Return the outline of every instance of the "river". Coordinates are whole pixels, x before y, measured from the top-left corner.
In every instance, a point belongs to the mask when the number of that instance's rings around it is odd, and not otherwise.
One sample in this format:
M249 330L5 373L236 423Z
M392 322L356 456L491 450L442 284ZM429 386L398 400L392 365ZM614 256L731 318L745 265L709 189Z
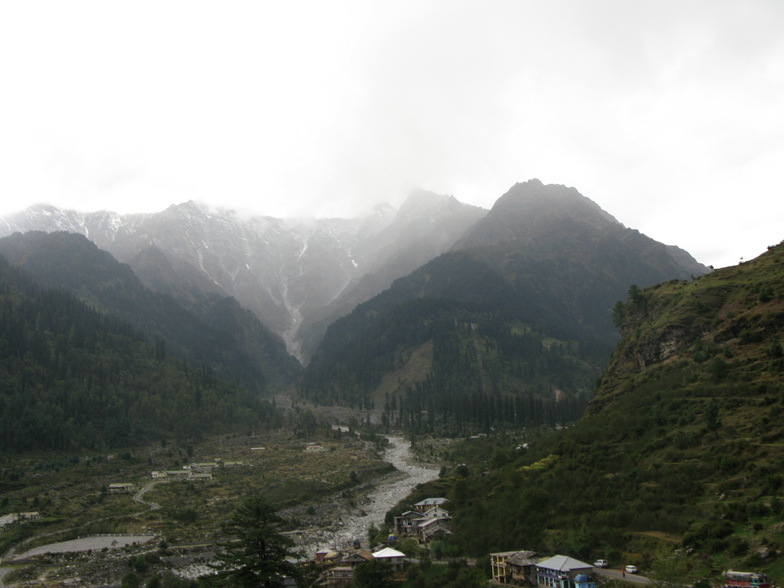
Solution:
M345 514L333 529L310 532L298 542L298 547L310 557L318 550L324 548L344 550L350 546L356 538L366 542L367 530L372 524L378 526L383 523L387 512L410 493L415 486L438 478L439 468L435 466L419 464L414 462L409 441L402 437L389 436L389 444L385 450L383 459L394 465L397 471L384 477L377 481L374 489L353 509Z

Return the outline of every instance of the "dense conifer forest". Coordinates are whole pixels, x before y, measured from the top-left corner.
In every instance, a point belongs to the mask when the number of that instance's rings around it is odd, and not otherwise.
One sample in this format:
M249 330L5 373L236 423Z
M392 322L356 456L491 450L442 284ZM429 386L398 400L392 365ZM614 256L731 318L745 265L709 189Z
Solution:
M131 445L168 435L184 439L228 429L249 429L275 418L272 407L244 390L218 380L208 368L192 368L182 361L168 358L163 340L147 341L142 334L127 323L92 310L67 291L39 287L21 271L8 265L0 256L0 449L10 451L97 449Z
M595 382L611 349L609 342L588 339L580 340L558 340L532 326L499 313L461 302L439 298L418 298L395 306L383 315L362 305L344 320L330 327L325 345L306 372L301 392L316 402L344 404L363 409L382 409L384 423L420 433L437 431L455 433L486 431L493 427L512 427L569 422L578 419L587 405Z
M33 231L23 234L19 233L0 239L0 253L13 265L22 268L37 284L70 292L93 308L128 323L152 340L164 341L169 355L186 360L192 367L206 366L222 379L233 382L260 395L268 394L288 384L301 370L299 363L286 352L282 340L273 334L249 311L243 308L232 298L204 294L193 289L178 298L153 292L143 284L128 265L121 263L81 235L63 232L47 233Z

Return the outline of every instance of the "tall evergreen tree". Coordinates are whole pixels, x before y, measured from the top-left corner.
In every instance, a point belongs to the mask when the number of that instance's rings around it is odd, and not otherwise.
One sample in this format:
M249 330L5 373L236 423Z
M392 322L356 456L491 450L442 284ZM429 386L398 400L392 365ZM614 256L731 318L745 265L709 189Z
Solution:
M272 505L263 496L253 496L244 500L236 510L229 524L228 532L236 536L235 540L225 543L222 551L215 556L219 563L213 566L219 571L215 579L220 586L231 586L276 588L285 586L285 577L293 577L299 581L301 571L289 559L298 555L293 551L294 541L282 533L284 520L276 514Z

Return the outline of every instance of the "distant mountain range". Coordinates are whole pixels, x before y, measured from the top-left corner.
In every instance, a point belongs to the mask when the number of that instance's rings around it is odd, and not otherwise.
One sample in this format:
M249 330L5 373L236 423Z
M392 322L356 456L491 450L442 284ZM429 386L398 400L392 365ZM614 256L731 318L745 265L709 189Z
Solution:
M230 211L208 211L188 202L155 214L77 213L39 205L1 220L0 253L44 286L67 289L94 308L122 319L194 366L204 365L221 378L262 394L296 385L299 393L318 403L338 403L382 411L385 421L416 429L460 430L575 420L585 407L617 336L611 311L632 284L640 288L673 279L689 279L709 271L684 251L655 241L623 225L574 189L533 180L513 186L489 211L459 203L455 198L421 191L413 193L398 211L382 205L361 218L296 221L265 217L242 218ZM304 374L289 352L308 365Z
M141 281L151 289L197 305L204 294L233 297L285 340L288 351L307 364L329 324L439 255L453 250L495 250L493 263L509 264L499 256L499 247L514 243L532 260L540 254L542 267L554 253L548 249L555 239L569 238L577 255L582 254L579 233L572 234L566 226L553 230L558 218L577 227L592 227L594 234L638 250L616 251L617 259L606 259L607 265L622 262L630 266L617 272L622 291L628 279L644 285L663 279L707 272L683 250L662 245L624 227L575 190L533 181L518 185L498 201L492 212L458 202L454 197L414 191L398 211L383 205L356 219L291 220L266 217L242 218L230 210L206 210L191 202L172 206L159 213L122 215L107 211L84 213L40 204L0 219L0 235L31 231L80 233L133 269ZM656 272L650 274L646 263L655 266ZM577 287L571 297L581 297ZM646 264L641 264L637 255L643 255Z
M146 285L156 291L176 296L195 291L233 297L243 306L253 311L264 324L283 337L291 353L306 361L329 322L390 285L391 281L416 269L419 265L447 250L487 211L463 204L451 197L421 191L413 193L398 211L383 205L356 219L287 220L268 217L241 218L230 210L208 211L191 202L172 206L160 213L121 215L107 211L84 213L39 204L0 220L0 235L31 231L66 231L84 235L123 262L128 263ZM307 344L303 347L303 332Z

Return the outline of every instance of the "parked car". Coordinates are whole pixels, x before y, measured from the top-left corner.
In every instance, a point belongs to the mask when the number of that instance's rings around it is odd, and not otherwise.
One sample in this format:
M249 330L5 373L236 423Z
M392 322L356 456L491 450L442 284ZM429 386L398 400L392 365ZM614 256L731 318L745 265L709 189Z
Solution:
M638 568L634 565L626 565L625 567L625 571L626 573L635 574L638 572Z
M594 567L603 568L607 568L609 565L608 560L604 559L597 559L593 564Z

